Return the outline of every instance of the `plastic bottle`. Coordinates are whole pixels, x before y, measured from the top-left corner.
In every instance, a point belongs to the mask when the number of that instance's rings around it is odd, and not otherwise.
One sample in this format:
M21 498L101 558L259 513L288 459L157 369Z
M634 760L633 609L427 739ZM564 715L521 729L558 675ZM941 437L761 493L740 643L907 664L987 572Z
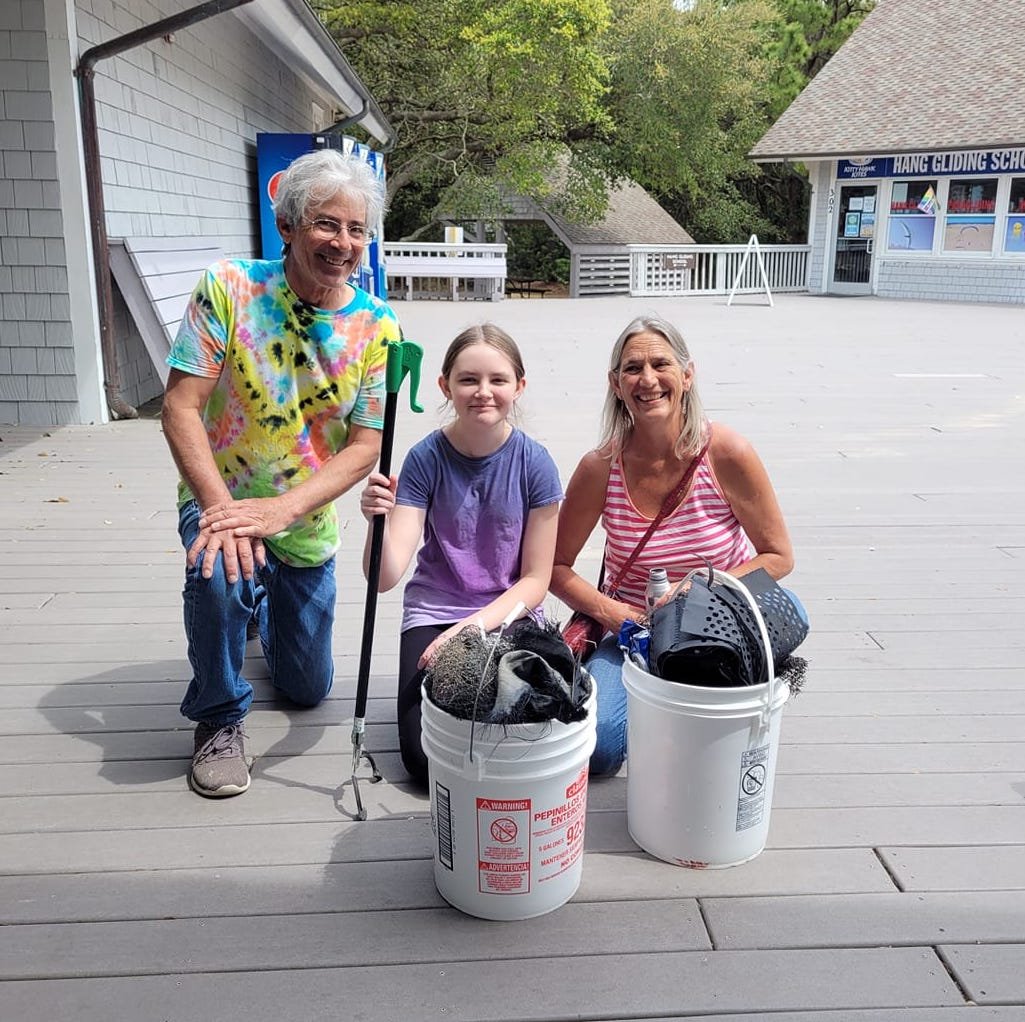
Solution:
M645 597L647 615L650 616L658 599L669 592L670 586L666 570L662 568L650 568Z

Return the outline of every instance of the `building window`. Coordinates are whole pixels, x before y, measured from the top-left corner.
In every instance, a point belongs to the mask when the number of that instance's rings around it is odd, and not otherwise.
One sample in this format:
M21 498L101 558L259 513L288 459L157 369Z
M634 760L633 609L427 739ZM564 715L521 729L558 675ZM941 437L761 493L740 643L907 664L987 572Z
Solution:
M1010 184L1008 213L1005 231L1004 251L1008 254L1025 254L1025 178L1012 178Z
M995 225L996 197L998 178L983 179L953 179L949 184L943 245L945 252L992 252Z
M891 190L887 245L889 251L904 252L910 251L931 252L933 248L936 218L936 180L931 180L894 181Z

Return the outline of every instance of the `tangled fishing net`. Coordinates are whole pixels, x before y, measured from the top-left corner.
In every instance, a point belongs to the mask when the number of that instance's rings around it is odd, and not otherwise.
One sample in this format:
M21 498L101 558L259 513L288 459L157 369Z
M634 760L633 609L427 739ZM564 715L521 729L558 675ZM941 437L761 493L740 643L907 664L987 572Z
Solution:
M528 618L516 622L498 636L483 633L475 628L465 628L439 648L425 677L425 689L434 704L457 718L491 724L521 724L557 720L563 723L573 723L586 719L585 701L590 693L591 680L581 669L561 637L557 623L545 620L539 624Z

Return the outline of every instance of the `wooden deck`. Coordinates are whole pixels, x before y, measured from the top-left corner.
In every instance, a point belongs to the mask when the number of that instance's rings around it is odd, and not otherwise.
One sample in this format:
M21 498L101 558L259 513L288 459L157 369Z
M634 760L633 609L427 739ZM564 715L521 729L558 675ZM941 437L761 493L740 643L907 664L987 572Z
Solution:
M219 803L197 798L185 785L192 730L176 709L189 675L180 622L181 555L175 530L174 471L155 420L65 429L0 428L0 1016L3 1022L355 1021L683 1020L715 1016L718 1022L1020 1022L1025 1016L1025 478L1023 474L1025 318L1020 308L785 296L726 308L720 299L501 302L487 313L520 340L528 370L524 426L550 447L567 481L578 456L594 441L608 348L630 317L653 309L680 324L691 340L709 413L751 436L771 471L794 536L799 568L790 579L812 616L807 687L786 709L768 849L749 864L721 871L690 871L652 860L627 837L624 776L591 784L582 886L571 903L534 921L486 923L445 906L433 886L428 803L405 786L397 757L392 691L397 652L398 597L382 598L367 737L387 780L363 791L371 818L353 822L349 740L364 586L356 564L364 529L353 498L344 498L335 691L322 707L301 713L277 704L263 679L248 724L257 761L249 794ZM396 452L437 423L434 379L447 340L481 314L438 302L398 305L407 336L425 344L424 415L401 414ZM584 552L598 572L599 543Z

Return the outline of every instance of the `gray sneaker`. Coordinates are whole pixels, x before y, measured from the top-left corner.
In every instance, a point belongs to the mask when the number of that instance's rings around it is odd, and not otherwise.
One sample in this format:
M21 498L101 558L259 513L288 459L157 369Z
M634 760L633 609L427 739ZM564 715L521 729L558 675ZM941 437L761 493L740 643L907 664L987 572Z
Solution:
M189 780L192 790L205 797L216 798L233 796L246 792L250 783L249 767L245 755L245 730L242 722L220 726L201 722L196 725L194 740L194 753Z

